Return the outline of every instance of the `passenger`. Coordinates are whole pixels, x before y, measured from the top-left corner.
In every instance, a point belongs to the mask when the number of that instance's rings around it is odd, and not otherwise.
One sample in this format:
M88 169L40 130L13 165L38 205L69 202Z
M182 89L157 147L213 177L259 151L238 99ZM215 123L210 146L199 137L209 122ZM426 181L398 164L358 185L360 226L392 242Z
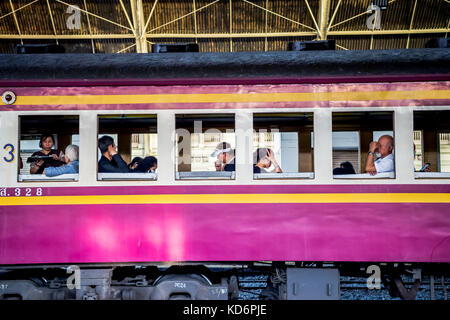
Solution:
M106 135L101 137L98 142L98 146L102 154L102 156L98 163L98 172L111 173L126 173L130 172L130 170L125 162L117 152L116 146L112 137Z
M216 158L222 163L222 171L235 171L235 158L234 153L236 152L232 149L230 144L226 142L222 142L217 145L217 146L215 150L211 155L211 157Z
M282 173L282 170L278 164L275 158L274 154L272 150L268 148L259 148L254 152L253 156L254 162L253 172L256 173L268 173L272 172L267 169L271 167L272 163L276 169L273 172L279 173Z
M340 167L333 169L333 175L340 175L351 174L355 174L355 171L353 166L350 162L346 161L340 164Z
M50 134L43 134L40 139L39 146L42 150L35 152L31 155L31 158L47 157L43 159L38 159L31 162L30 167L30 174L42 174L45 168L50 167L56 167L64 165L64 154L58 150L52 149L54 145L54 137Z
M133 158L133 159L128 166L130 170L134 170L136 169L139 162L143 160L144 159L140 157L137 157Z
M414 169L415 172L429 172L433 171L431 169L431 163L427 163L419 170L418 171ZM416 147L414 143L413 142L414 156L414 160L416 156Z
M389 135L384 135L379 138L378 142L372 141L369 145L369 150L366 163L366 172L372 175L379 173L386 172L394 172L394 158L392 152L394 147L394 143L393 138ZM379 157L376 161L375 159L376 154Z
M133 172L137 172L148 173L148 172L155 173L155 171L157 168L157 158L156 158L152 156L148 156L150 157L146 157L140 161L138 163L136 167L133 171Z
M44 174L49 177L52 177L64 174L75 174L79 172L79 150L78 146L74 145L68 145L65 150L64 160L66 165L59 167L48 167L44 169Z

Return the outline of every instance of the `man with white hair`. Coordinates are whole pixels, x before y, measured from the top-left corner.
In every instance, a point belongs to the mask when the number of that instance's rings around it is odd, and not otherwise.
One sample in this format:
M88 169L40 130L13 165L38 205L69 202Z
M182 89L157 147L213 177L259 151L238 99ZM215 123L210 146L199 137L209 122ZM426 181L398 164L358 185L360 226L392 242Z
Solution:
M77 174L79 171L79 150L78 146L74 145L68 145L65 150L64 160L66 165L59 167L48 167L44 170L43 174L49 177L52 177L64 174Z
M372 141L369 145L369 150L366 163L366 172L372 175L383 172L394 172L394 158L392 153L394 146L394 142L393 138L389 135L384 135L379 138L378 142ZM379 156L377 160L375 160L375 156Z

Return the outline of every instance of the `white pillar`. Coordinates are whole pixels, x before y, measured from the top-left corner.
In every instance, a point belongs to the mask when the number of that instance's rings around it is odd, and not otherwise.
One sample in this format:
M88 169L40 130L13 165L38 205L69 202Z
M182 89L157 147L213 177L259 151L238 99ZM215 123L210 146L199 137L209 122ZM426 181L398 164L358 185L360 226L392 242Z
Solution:
M402 183L414 183L414 150L413 143L414 139L413 134L413 110L410 108L403 107L396 109L394 116L394 143L395 147L394 149L395 165L396 179ZM399 155L402 156L401 166L399 161L400 159Z
M332 111L328 107L314 111L314 136L313 140L314 148L314 161L315 181L322 184L332 183L332 133Z
M157 114L157 126L158 138L157 136L158 146L158 182L162 184L169 185L175 183L175 163L176 145L175 141L176 137L175 128L175 113L171 111L165 111Z
M98 115L90 111L80 111L79 124L79 163L79 180L81 185L91 185L96 184L97 179L98 147Z
M16 112L10 112L6 111L1 113L0 114L0 151L0 187L11 187L17 185L18 168L20 152L19 147L19 130L18 117ZM14 149L13 155L15 159L11 162L6 161L4 158L8 160L12 158L11 152L12 148L10 147L4 148L6 144L11 144ZM7 108L3 104L2 108ZM23 159L24 164L27 159Z
M251 111L242 110L244 111L237 111L235 115L236 144L236 184L251 184L253 180L253 155L252 151L253 147L253 115Z

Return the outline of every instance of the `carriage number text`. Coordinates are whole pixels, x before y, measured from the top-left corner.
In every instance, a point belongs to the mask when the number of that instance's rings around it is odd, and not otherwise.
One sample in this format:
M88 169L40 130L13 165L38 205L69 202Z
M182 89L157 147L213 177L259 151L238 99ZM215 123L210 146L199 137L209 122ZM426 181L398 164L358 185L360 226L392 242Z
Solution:
M28 197L31 196L42 196L42 188L0 188L0 197L17 196L15 197L22 196Z

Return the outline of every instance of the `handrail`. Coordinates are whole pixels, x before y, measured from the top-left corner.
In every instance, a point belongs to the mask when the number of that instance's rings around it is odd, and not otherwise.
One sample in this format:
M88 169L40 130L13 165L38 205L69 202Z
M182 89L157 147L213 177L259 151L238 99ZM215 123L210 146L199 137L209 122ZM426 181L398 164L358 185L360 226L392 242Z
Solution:
M429 178L434 179L440 179L438 178L445 179L450 178L450 172L415 172L414 175L416 179L425 179Z
M382 173L378 173L374 175L370 175L369 173L357 174L333 175L334 180L335 179L394 179L395 177L395 173L393 172L384 172Z
M155 173L98 173L98 180L102 181L113 180L157 180L157 174Z
M47 177L46 175L42 174L21 174L17 177L19 182L34 181L78 181L79 175L80 174L64 174L52 177Z
M235 179L235 171L197 171L195 172L176 172L176 179L179 180L231 180Z
M314 172L300 172L298 173L259 173L253 174L253 178L256 180L267 179L313 179L314 177Z

